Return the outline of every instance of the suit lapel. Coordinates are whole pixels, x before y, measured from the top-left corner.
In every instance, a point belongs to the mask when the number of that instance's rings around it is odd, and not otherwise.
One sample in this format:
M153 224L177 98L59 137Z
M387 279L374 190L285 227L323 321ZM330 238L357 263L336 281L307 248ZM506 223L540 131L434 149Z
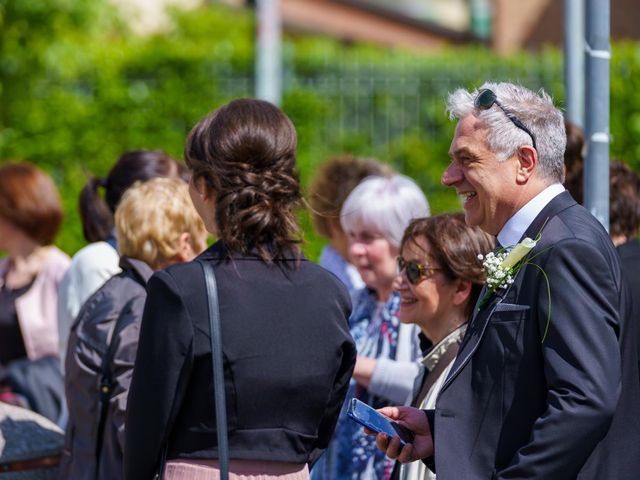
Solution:
M547 222L561 211L576 204L575 200L571 196L567 190L554 198L549 202L537 216L527 229L521 240L525 237L534 238L541 233Z
M472 319L466 332L458 354L448 376L442 386L441 391L445 390L452 382L468 362L478 346L488 324L490 318L498 304L502 301L504 297L511 287L495 292L484 307L478 311L477 303L476 305ZM483 287L479 299L481 299L487 290Z
M460 349L449 374L442 386L441 392L446 389L469 361L477 348L483 336L492 314L497 306L504 298L512 286L505 289L497 291L483 308L479 311L477 306L480 300L476 303L473 316L462 343ZM542 230L550 218L554 217L561 211L576 204L575 200L571 196L566 190L550 201L537 216L526 231L523 237L535 238ZM481 291L479 299L482 299L486 291L486 285Z

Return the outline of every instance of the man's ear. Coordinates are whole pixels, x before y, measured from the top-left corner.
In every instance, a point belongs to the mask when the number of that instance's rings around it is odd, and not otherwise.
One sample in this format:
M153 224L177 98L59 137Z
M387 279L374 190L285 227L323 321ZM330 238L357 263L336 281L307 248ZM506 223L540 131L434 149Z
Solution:
M517 153L518 165L517 164L516 180L518 184L525 184L533 175L537 166L538 161L537 152L533 147L525 145L519 148Z

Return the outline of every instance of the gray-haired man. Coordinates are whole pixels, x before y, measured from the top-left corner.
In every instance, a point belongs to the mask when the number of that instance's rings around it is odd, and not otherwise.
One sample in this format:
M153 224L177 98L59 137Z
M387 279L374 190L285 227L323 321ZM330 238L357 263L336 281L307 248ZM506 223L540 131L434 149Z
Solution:
M545 92L536 93L514 84L486 84L476 92L456 91L449 98L448 111L459 121L450 150L451 162L441 180L464 198L465 221L495 235L502 246L511 247L528 237L538 242L513 270L514 282L486 291L474 314L457 358L439 394L435 410L424 412L406 407L385 408L382 412L412 428L417 433L414 443L399 449L399 440L378 435L377 446L403 462L421 458L437 470L438 479L536 478L541 479L612 479L635 478L640 474L640 399L635 324L629 320L627 292L621 276L618 256L604 228L562 188L565 129L562 115Z

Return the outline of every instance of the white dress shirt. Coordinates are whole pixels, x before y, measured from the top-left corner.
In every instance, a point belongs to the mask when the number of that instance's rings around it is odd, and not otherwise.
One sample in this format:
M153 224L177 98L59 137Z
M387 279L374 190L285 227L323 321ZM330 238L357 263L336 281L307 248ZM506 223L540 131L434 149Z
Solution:
M513 215L505 224L498 234L497 239L500 244L506 248L514 246L519 242L526 231L538 215L550 201L558 195L565 191L564 185L558 183L554 183L547 187L532 199Z

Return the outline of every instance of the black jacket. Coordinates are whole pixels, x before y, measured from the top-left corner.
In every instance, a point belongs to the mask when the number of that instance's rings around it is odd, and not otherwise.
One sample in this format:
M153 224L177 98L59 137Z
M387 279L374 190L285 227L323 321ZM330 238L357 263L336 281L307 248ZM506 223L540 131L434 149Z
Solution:
M639 352L638 356L640 362L640 241L637 239L633 239L617 247L616 251L620 254L622 272L629 286L630 297L632 305L632 317L636 323L636 327L639 336L638 343Z
M541 231L541 238L531 254L535 259L518 273L512 286L492 299L473 317L451 371L440 391L434 417L435 464L439 480L456 479L619 479L636 478L640 469L640 390L638 375L636 322L630 318L626 286L622 279L618 256L606 232L593 216L578 204L565 192L552 200L537 217L526 233L532 239Z
M65 363L65 390L69 413L69 420L65 440L65 448L61 462L60 479L87 480L117 480L123 478L124 419L128 392L136 353L139 330L146 295L145 284L153 272L146 264L138 260L123 257L120 261L121 273L111 278L86 301L71 329ZM116 320L121 314L124 327L115 338L116 348L112 364L114 386L106 419L99 465L96 465L96 442L99 413L99 397L98 384L102 361L110 341Z
M336 277L305 259L290 255L271 264L261 261L257 255L235 256L232 262L219 241L198 258L214 264L219 294L230 453L230 458L305 463L313 459L329 442L351 377L356 354L347 323L351 308L348 292ZM130 394L126 425L125 479L142 480L152 478L163 445L168 441L168 458L217 458L207 299L203 273L198 261L173 266L154 275L149 282L149 295L143 319L139 347Z

